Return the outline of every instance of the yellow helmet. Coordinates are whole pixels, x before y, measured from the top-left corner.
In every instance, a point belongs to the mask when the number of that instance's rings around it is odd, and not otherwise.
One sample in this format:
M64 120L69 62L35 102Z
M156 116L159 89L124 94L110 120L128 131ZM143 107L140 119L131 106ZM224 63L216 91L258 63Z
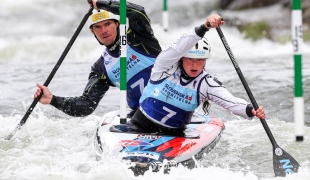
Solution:
M119 19L119 15L116 15L108 11L103 10L99 10L99 11L94 9L93 12L93 14L89 17L88 21L89 27L90 29L92 25L99 22L106 20L113 19L118 21Z

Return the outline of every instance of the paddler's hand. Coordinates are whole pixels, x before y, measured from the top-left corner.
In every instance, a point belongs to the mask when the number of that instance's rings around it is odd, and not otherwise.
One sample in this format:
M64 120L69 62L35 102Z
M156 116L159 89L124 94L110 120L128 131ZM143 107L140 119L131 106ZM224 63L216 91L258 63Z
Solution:
M266 119L265 111L264 110L263 106L259 106L259 107L255 112L255 110L253 107L252 114L260 119Z
M87 0L89 5L94 7L94 9L99 10L99 7L98 9L96 2L97 4L97 0ZM105 5L110 5L111 3L111 1L109 0L99 0L99 3Z
M87 0L87 1L89 5L94 7L94 9L99 10L96 4L97 0Z
M205 27L209 29L212 28L216 28L225 23L222 17L216 14L215 14L208 16L204 24Z
M42 85L38 83L37 84L38 87L34 95L34 98L37 98L41 93L43 90L43 94L39 101L40 103L45 104L50 104L51 101L53 96L47 87Z

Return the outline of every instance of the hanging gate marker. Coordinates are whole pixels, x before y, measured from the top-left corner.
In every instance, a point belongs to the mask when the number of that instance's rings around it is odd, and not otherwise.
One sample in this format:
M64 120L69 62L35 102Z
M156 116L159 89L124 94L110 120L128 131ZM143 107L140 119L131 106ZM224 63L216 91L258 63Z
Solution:
M303 41L302 34L302 17L301 4L301 0L292 0L292 39L294 55L294 113L295 131L296 141L303 141L304 129L304 103L303 94L302 73L302 45Z
M163 9L162 18L164 31L168 31L169 17L168 10L168 6L167 1L169 0L163 0Z
M126 0L120 0L120 40L121 44L120 67L120 124L125 124L127 120L126 106L127 104L126 100L127 82L127 56L127 47L126 24Z

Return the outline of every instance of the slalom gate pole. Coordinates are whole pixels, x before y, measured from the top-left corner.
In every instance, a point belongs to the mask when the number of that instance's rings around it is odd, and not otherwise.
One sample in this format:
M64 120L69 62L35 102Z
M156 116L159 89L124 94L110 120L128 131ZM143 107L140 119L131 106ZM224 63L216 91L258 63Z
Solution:
M126 24L126 0L120 0L120 34L121 50L120 63L120 122L121 124L125 124L127 119L126 107L127 103L126 101L127 83L127 47Z
M162 18L164 31L168 31L169 21L168 6L167 1L169 0L163 0L163 9Z
M302 73L302 45L303 41L302 34L302 17L301 4L301 0L292 0L292 39L294 55L294 113L295 131L296 141L303 141L304 129L304 103L303 94Z

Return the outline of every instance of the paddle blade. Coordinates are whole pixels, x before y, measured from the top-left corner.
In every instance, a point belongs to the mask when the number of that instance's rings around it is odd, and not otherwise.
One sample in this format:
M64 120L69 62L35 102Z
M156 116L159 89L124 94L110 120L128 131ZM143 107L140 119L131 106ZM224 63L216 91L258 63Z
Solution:
M299 164L294 158L281 148L279 147L278 147L274 149L273 156L273 165L276 178L278 176L284 177L287 175L297 173L300 166Z
M11 133L6 137L5 136L5 140L9 140L16 134L17 130L19 130L21 128L21 124L19 123Z

